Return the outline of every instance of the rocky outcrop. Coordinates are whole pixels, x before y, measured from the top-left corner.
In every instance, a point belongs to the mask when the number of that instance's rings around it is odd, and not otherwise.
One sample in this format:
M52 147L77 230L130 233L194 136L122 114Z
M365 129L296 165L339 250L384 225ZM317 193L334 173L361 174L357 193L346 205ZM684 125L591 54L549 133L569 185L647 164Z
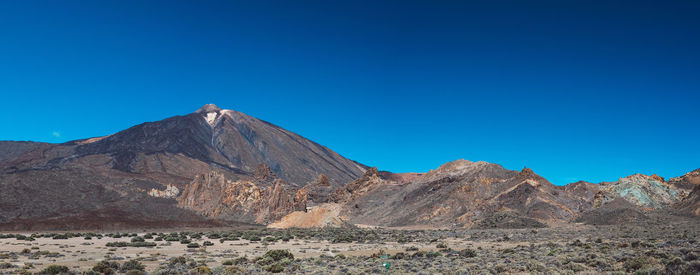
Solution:
M216 172L212 172L205 175L198 175L183 191L181 196L177 199L179 206L196 212L213 219L229 220L241 222L265 224L280 218L294 211L304 211L306 207L306 196L301 193L288 189L288 184L282 180L276 178L272 185L265 186L264 182L257 182L249 180L228 181L224 175Z
M170 199L175 198L179 195L179 189L176 187L172 185L167 185L165 190L151 189L148 193L150 196L162 198L166 198Z
M338 188L331 193L331 201L343 203L357 198L362 196L368 193L376 187L381 184L383 184L384 180L379 174L379 172L376 167L372 167L366 171L363 175L345 186L344 187Z
M599 186L600 191L604 193L598 196L605 201L605 197L611 198L616 197L620 197L633 204L643 208L654 209L658 209L663 208L678 202L687 195L687 192L672 185L664 183L659 177L655 177L639 174L635 174L630 176L622 178L618 181L601 183Z
M303 187L300 191L301 192L305 193L308 198L308 203L313 204L319 204L329 202L332 191L341 186L333 186L326 175L320 174L316 180L310 183Z
M700 185L700 168L690 172L680 177L676 177L672 178L668 181L668 184L676 187L677 188L685 190L689 192L693 190L696 186Z

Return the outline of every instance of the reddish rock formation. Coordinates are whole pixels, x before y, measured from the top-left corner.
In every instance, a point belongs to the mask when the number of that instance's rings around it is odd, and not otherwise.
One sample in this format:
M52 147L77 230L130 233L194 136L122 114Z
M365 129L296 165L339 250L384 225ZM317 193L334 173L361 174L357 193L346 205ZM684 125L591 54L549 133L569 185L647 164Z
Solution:
M320 174L316 180L310 183L303 187L300 191L305 193L308 198L309 204L317 204L329 202L329 198L332 192L336 187L332 185L326 175Z
M670 179L667 183L681 189L683 189L689 192L693 190L696 186L700 185L700 168L690 172L680 177L675 177Z
M195 211L213 219L230 220L242 222L265 224L280 218L294 211L303 211L306 207L306 198L303 194L287 188L288 184L282 180L276 179L271 186L265 186L265 184L247 180L229 181L221 174L213 172L206 175L198 175L193 182L184 189L181 196L177 200L181 207Z

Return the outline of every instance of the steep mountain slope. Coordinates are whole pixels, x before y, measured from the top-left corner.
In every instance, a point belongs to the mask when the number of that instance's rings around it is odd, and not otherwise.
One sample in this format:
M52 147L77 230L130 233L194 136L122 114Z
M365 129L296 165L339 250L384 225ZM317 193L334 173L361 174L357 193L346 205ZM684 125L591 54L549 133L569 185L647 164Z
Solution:
M211 173L221 175L229 181L255 181L256 167L262 164L286 186L300 188L323 173L332 184L344 184L361 175L365 167L309 140L269 123L232 110L223 110L213 105L206 105L194 113L141 124L108 136L73 141L62 144L15 142L0 143L0 206L0 227L15 228L49 228L80 220L78 227L116 227L143 224L159 225L182 224L205 221L204 211L193 208L178 206L176 199L193 181ZM248 219L234 219L243 222L257 222L261 216L255 213ZM271 217L285 214L274 213L274 207ZM273 185L270 191L272 195L276 189ZM261 220L268 219L266 213Z
M364 169L359 165L322 146L277 126L232 110L223 110L210 104L189 115L169 118L162 121L141 124L118 133L92 142L72 142L79 145L74 150L78 156L105 154L113 156L112 168L127 172L151 172L150 167L138 171L139 153L147 155L162 153L178 154L242 174L251 173L258 164L265 164L283 179L296 184L304 184L312 180L319 174L324 174L334 181L346 183L361 175Z

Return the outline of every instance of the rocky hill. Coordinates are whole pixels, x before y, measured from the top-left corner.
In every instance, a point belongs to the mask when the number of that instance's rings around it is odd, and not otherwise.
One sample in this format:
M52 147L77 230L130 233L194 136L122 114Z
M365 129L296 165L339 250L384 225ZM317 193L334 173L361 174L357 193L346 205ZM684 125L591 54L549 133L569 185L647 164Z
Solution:
M593 224L617 224L647 220L647 212L666 210L693 215L694 211L698 211L697 192L689 194L687 189L675 187L693 179L694 171L680 178L674 184L666 182L660 177L637 174L622 178L618 181L595 184L581 181L562 186L555 186L526 167L521 171L508 170L496 164L458 160L446 164L425 174L413 177L408 181L397 181L398 177L386 172L380 172L375 168L368 169L363 176L345 186L335 188L319 207L323 209L336 209L339 204L342 210L337 212L330 211L307 213L298 213L285 217L281 223L276 223L274 227L302 225L293 221L319 220L320 212L324 221L334 218L350 224L377 226L416 226L498 228L540 227L553 222L581 222Z
M350 184L360 187L347 191L344 215L350 218L351 223L403 226L422 224L449 226L471 226L505 212L514 212L521 217L546 221L565 220L575 216L581 204L584 204L585 199L566 192L561 188L553 185L527 168L519 172L508 170L496 164L458 160L446 164L406 184L399 184L367 173L372 173L371 168L361 179Z

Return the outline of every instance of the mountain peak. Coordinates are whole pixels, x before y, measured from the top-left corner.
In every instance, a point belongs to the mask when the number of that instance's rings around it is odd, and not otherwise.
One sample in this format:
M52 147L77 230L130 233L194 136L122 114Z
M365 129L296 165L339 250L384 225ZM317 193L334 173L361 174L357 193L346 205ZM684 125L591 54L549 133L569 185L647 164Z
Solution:
M521 170L520 175L527 176L531 176L535 175L534 171L530 168L525 167Z
M195 112L196 113L203 113L218 112L222 110L222 109L213 104L206 104Z

